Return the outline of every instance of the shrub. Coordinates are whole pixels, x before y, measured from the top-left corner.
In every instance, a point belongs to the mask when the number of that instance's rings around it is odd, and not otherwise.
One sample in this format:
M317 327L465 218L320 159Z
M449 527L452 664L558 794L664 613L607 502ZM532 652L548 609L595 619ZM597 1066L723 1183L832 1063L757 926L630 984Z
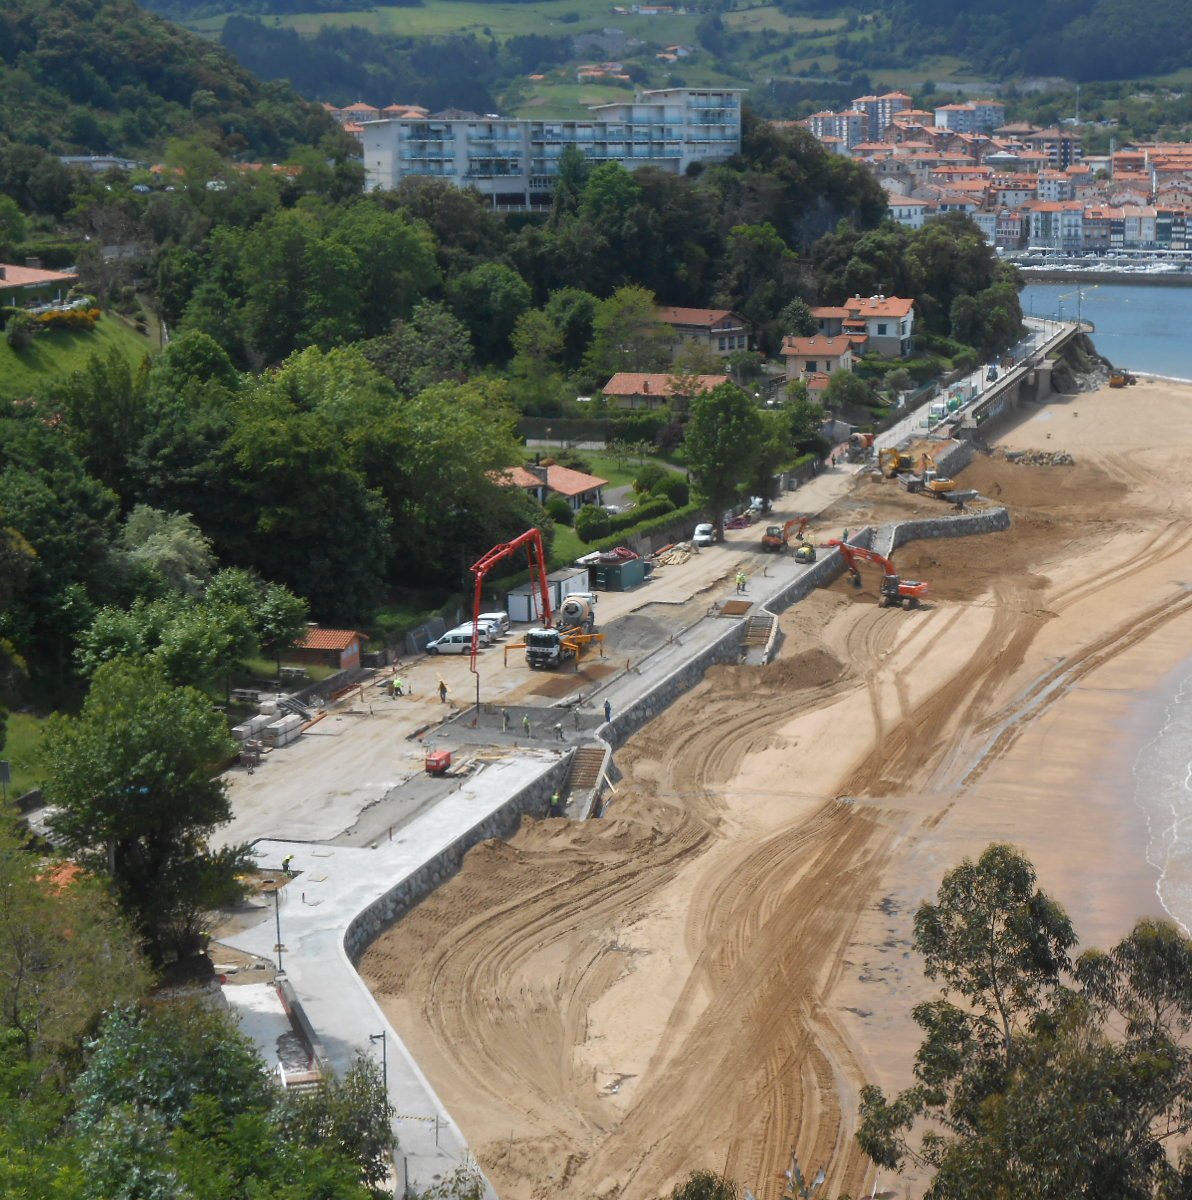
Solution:
M578 536L582 542L588 543L607 536L611 531L611 517L603 508L593 505L584 505L575 516L575 528Z
M6 338L7 343L15 352L19 353L29 348L33 342L37 327L30 317L23 313L18 313L9 320L7 325Z
M607 532L614 533L632 529L648 520L672 513L676 506L666 497L659 497L612 517Z
M683 476L675 472L668 472L655 484L651 491L651 495L666 497L677 509L686 506L690 499L690 489L687 479Z
M661 428L655 436L655 444L663 455L672 453L681 445L684 437L684 432L682 424L676 421L670 421Z
M553 494L548 499L545 506L549 515L557 524L569 527L574 523L575 515L571 506L565 498L557 494Z
M633 482L633 489L638 495L642 495L653 492L658 484L670 473L666 468L656 462L648 462L642 466Z
M593 549L601 552L625 545L630 534L634 537L644 536L667 526L677 526L703 516L702 506L692 503L680 509L674 510L641 522L630 529L604 538L594 545ZM681 536L689 536L689 530Z
M96 323L100 316L100 309L74 309L67 311L49 311L38 315L36 320L41 327L48 330L68 330L88 332L94 330Z

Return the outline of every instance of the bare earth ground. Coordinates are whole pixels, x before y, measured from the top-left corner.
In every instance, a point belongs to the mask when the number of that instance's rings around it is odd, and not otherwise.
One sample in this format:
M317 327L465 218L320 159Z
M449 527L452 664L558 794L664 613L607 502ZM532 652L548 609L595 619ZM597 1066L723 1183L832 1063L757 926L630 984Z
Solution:
M1003 446L1070 450L1076 467L1030 467L980 457L960 479L1011 508L1013 529L987 537L911 543L896 558L901 571L930 581L930 605L914 614L876 608L876 576L857 594L842 580L782 616L783 652L768 668L718 668L617 755L624 776L602 822L527 821L511 843L488 842L470 853L461 871L370 948L364 975L449 1107L502 1197L656 1197L696 1167L724 1171L765 1200L775 1200L792 1146L805 1166L828 1168L828 1195L866 1193L876 1179L852 1141L859 1086L873 1080L892 1090L908 1084L916 1034L908 1010L930 991L909 948L912 912L950 866L997 838L1022 846L1089 944L1106 944L1158 907L1129 774L1157 683L1192 646L1192 534L1186 478L1192 431L1192 389L1157 384L1079 397L1037 410L1000 440ZM838 508L841 526L894 515L908 502L894 484L863 482ZM921 1194L922 1179L881 1180L900 1197Z

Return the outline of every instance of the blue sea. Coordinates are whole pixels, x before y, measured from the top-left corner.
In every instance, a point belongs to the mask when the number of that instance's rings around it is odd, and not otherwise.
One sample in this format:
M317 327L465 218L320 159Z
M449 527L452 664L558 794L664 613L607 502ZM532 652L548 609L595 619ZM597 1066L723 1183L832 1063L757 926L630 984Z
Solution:
M1026 315L1073 320L1078 314L1095 325L1093 340L1100 352L1117 366L1138 373L1192 382L1192 286L1159 286L1122 283L1029 283L1020 296Z

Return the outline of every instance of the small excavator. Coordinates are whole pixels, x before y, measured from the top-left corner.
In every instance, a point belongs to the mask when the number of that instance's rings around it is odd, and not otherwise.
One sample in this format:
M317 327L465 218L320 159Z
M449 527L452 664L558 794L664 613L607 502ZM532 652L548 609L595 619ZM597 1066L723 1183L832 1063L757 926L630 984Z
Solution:
M761 540L761 549L766 552L785 552L788 548L792 535L800 541L809 522L808 516L789 520L783 525L774 524L767 526Z
M851 545L840 539L829 539L824 545L839 548L854 586L859 589L863 584L857 565L858 561L871 562L881 567L884 573L878 600L879 607L900 606L904 611L917 607L929 590L927 582L902 579L896 572L891 560L867 548Z

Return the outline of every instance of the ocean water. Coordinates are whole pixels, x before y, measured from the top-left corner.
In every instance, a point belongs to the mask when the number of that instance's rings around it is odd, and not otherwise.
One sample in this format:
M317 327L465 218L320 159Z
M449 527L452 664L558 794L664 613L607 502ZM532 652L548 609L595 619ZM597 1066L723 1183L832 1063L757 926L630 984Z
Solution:
M1134 765L1134 801L1145 819L1148 832L1147 858L1157 873L1157 894L1166 912L1183 927L1185 934L1192 934L1192 660L1187 660L1166 679L1166 686L1160 690L1165 702L1158 723L1158 733L1141 748Z
M1075 319L1079 307L1081 316L1095 325L1093 339L1099 351L1117 366L1136 372L1192 382L1192 286L1154 286L1120 283L1067 283L1030 283L1021 294L1022 309L1029 315L1051 318Z

